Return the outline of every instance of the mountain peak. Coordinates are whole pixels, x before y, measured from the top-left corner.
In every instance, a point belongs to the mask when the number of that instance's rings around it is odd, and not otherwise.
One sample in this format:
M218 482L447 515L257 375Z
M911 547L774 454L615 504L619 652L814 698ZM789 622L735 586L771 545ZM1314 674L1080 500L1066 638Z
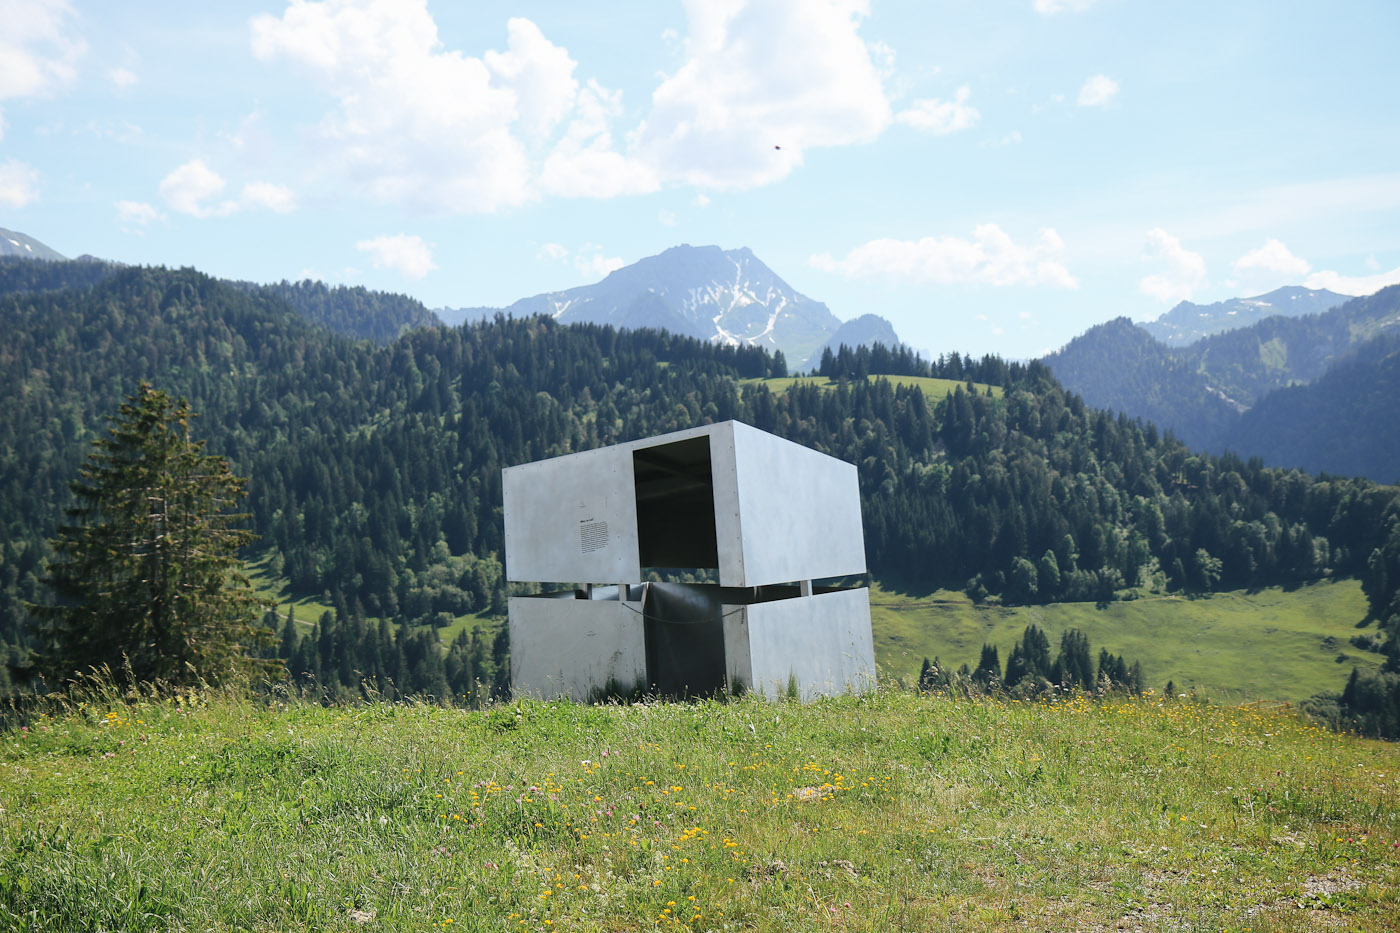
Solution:
M0 228L0 256L12 256L50 261L65 261L66 257L37 240L23 233Z
M825 305L795 291L746 246L726 250L719 246L681 243L613 271L596 283L524 298L505 308L439 309L441 319L451 322L488 316L500 309L513 316L546 315L564 323L608 324L620 328L653 328L731 346L756 346L783 353L790 367L797 368L817 356L833 334L852 347L877 341L893 346L900 343L888 321L868 314L844 326Z
M1285 286L1266 293L1250 297L1234 298L1206 305L1182 301L1154 321L1145 323L1140 326L1163 344L1182 348L1208 336L1251 325L1266 318L1277 315L1295 317L1326 311L1346 301L1347 297L1325 290L1315 290L1300 286Z

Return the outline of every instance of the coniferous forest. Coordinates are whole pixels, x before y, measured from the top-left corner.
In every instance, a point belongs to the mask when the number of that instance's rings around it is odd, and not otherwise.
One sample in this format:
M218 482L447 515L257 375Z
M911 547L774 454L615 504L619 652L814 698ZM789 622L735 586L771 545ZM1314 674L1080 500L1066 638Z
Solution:
M838 382L832 390L805 383L778 393L753 380L787 374L783 358L662 333L501 317L455 329L428 325L409 300L354 289L350 311L322 286L247 287L187 270L11 262L0 264L0 583L0 642L17 677L34 639L31 606L52 600L42 581L73 481L107 418L142 381L189 402L197 435L247 481L249 526L259 537L245 553L291 591L335 607L305 636L279 612L266 619L290 679L327 692L449 696L505 687L507 645L487 627L465 632L443 650L435 627L464 612L502 612L508 591L500 562L502 467L709 422L735 418L851 462L858 467L870 574L890 586L924 591L944 586L1013 603L1112 600L1125 589L1146 585L1189 593L1359 576L1385 640L1390 672L1346 686L1338 718L1380 734L1400 732L1400 499L1395 488L1198 453L1149 424L1092 409L1062 388L1044 366L949 354L932 361L880 347L825 355L820 372ZM946 399L876 378L880 374L931 376L960 382Z

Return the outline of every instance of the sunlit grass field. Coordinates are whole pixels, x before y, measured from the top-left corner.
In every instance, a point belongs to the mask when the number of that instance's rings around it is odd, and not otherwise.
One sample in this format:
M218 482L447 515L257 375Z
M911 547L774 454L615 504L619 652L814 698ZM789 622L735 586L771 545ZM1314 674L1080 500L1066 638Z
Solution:
M1068 603L1026 607L976 606L962 593L945 591L912 596L873 586L871 603L877 662L883 674L910 679L916 677L924 657L937 657L944 666L976 665L982 644L996 644L1002 664L1030 623L1047 632L1054 652L1063 632L1072 627L1086 632L1096 654L1101 647L1141 662L1147 682L1160 692L1170 679L1181 691L1194 689L1224 702L1304 700L1318 692L1341 692L1353 666L1373 671L1384 658L1351 645L1351 637L1376 630L1355 627L1368 614L1364 595L1355 579L1288 589L1272 588L1255 592L1235 591L1198 598L1145 594L1098 608L1092 603Z
M965 381L926 377L891 375L882 375L867 376L870 383L882 378L894 385L918 386L928 401L935 402L951 394L957 386L967 387ZM744 382L760 383L767 386L771 392L781 393L798 384L813 384L822 389L834 389L837 383L828 377L810 376L790 377L740 380ZM1003 393L1002 387L978 383L973 384L979 394L986 394L990 387L993 397L1000 397Z
M850 930L1029 929L1255 930L1392 929L1400 922L1400 746L1335 735L1278 714L1180 701L1071 699L1053 706L886 691L800 706L755 700L595 707L527 702L471 711L422 706L327 708L297 702L267 705L217 694L130 701L110 692L0 734L0 930Z

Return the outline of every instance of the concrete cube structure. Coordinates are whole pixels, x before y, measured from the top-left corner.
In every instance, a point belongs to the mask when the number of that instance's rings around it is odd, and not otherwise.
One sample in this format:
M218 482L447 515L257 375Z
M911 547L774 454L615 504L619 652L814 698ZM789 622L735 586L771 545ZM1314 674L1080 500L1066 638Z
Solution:
M670 696L755 691L770 697L785 694L794 683L802 698L872 688L875 672L867 589L813 586L813 580L862 574L866 569L856 467L732 420L503 470L506 570L509 581L575 583L565 591L509 599L512 680L515 694L588 700L611 690L636 690ZM650 567L715 571L718 584L641 583Z

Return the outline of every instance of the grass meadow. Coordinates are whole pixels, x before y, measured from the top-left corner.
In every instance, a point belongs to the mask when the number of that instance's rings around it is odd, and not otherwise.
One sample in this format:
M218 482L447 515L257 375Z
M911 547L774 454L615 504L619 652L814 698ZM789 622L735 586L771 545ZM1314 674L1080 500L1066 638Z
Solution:
M1289 715L1178 700L1073 697L1054 704L920 695L887 687L872 695L802 704L755 700L596 706L521 701L473 711L415 705L327 708L294 700L258 702L212 691L162 699L98 691L0 732L0 928L8 930L720 931L725 930L1260 930L1393 929L1400 925L1400 746L1329 733Z
M1086 633L1096 654L1100 648L1141 662L1147 682L1161 692L1166 683L1225 702L1297 702L1320 692L1340 693L1353 666L1373 672L1384 659L1380 654L1353 646L1351 637L1376 631L1356 627L1367 615L1366 601L1357 580L1342 580L1295 588L1224 592L1196 598L1140 592L1134 598L1105 604L1067 603L1021 607L977 605L960 592L908 595L874 585L870 594L877 663L884 675L914 682L924 657L938 657L945 666L976 665L983 643L996 645L1003 663L1030 623L1046 631L1055 653L1062 632L1073 627Z
M966 388L966 381L928 377L880 374L867 376L867 381L885 380L896 386L918 386L929 403L936 402L951 394L959 386ZM793 376L777 378L747 379L740 382L759 383L767 386L772 393L781 393L798 384L812 384L823 390L833 390L839 383L829 377L815 376ZM989 389L994 397L1001 397L1004 391L1001 386L990 386L984 383L972 383L979 394L986 394Z

